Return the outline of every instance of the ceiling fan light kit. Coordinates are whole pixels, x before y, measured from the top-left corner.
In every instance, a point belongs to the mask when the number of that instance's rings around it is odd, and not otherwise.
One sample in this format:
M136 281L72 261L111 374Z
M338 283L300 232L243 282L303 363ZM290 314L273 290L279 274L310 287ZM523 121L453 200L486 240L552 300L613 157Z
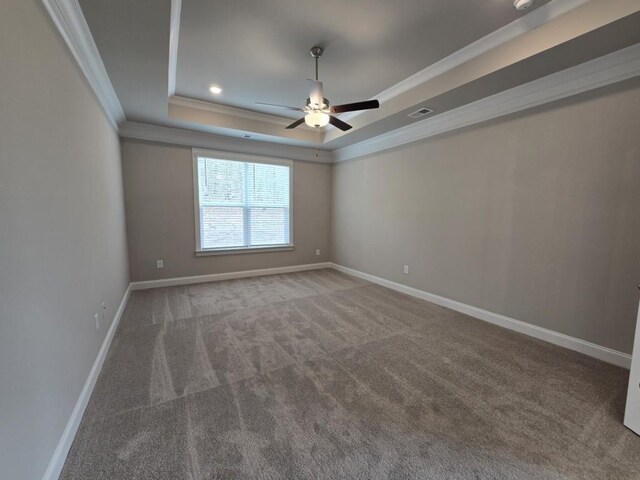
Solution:
M315 80L308 80L314 84L307 99L305 107L301 108L296 107L257 102L257 104L267 106L302 112L306 115L286 127L288 129L293 129L305 122L309 127L319 128L330 124L346 132L353 127L331 114L379 108L379 102L374 100L331 106L329 100L323 96L323 86L318 77L318 60L324 51L321 46L313 46L310 51L311 56L315 59Z
M305 122L308 126L317 128L325 126L329 123L330 119L329 115L321 111L313 111L306 114L304 118Z

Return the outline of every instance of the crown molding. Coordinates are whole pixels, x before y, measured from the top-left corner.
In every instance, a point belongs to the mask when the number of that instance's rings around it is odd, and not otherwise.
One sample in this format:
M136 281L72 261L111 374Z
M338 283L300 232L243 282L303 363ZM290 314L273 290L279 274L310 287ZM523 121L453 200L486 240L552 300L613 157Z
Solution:
M125 116L100 55L80 6L77 0L41 0L54 24L64 40L99 101L108 118L117 131L119 124L125 120Z
M174 105L201 110L217 114L241 118L263 122L285 127L294 121L290 118L277 116L273 115L221 104L175 95L169 98L169 103ZM318 129L310 127L305 124L296 128L316 132Z
M178 48L180 27L181 12L182 0L171 0L170 31L169 53L168 76L168 96L169 98L175 95L176 89L177 63Z
M372 138L367 140L343 147L334 151L334 161L339 162L349 160L389 149L520 111L635 77L640 75L640 43L621 50L480 100Z
M191 147L205 148L240 153L318 163L331 164L333 159L332 152L325 150L317 150L313 148L279 144L254 140L245 140L198 131L127 121L120 125L120 137Z
M374 96L381 104L461 65L482 55L487 52L545 24L570 11L587 3L592 0L552 0L552 1L487 35L405 79ZM364 112L351 112L340 116L344 120L348 120L361 114Z

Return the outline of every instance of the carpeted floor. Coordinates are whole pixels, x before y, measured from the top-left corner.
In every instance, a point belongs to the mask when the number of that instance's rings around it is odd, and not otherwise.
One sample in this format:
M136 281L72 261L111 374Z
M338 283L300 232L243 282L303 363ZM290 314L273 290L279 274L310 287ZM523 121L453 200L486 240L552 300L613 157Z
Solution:
M579 354L476 320L461 314L330 270L317 271L133 292L67 460L61 479L195 479L640 479L640 438L621 425L629 372Z

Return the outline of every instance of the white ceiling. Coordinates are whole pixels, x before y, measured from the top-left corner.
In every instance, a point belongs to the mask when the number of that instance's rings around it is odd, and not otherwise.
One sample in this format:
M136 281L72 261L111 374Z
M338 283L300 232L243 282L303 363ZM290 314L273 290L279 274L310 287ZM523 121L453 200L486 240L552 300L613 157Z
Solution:
M78 0L128 121L175 127L239 138L249 133L256 140L334 150L411 123L407 113L427 104L436 107L436 115L640 41L640 2L621 0L539 0L525 13L514 10L511 0L327 0L316 2L301 0ZM307 78L314 76L314 64L308 48L319 43L326 49L320 61L320 76L332 105L376 97L382 101L381 108L347 119L355 127L346 134L332 127L320 131L303 126L291 131L283 128L295 113L257 106L256 101L301 106L308 95ZM170 35L177 38L176 70L170 71ZM213 97L207 88L213 83L221 85L224 93ZM171 77L175 77L175 93L169 89ZM181 12L172 24L172 10Z
M511 0L348 0L325 0L318 2L295 0L225 0L213 2L208 0L182 0L176 91L178 95L201 99L258 111L288 115L287 111L275 110L255 105L256 101L302 106L309 93L306 79L314 77L314 64L308 50L315 45L325 46L325 52L320 60L320 79L324 82L325 94L334 105L368 99L415 73L523 15L513 8ZM208 92L210 83L219 83L224 89L222 95L215 97ZM538 7L548 1L538 1Z
M168 110L167 104L169 44L171 0L79 0L81 7L119 100L128 120L156 123L167 122Z

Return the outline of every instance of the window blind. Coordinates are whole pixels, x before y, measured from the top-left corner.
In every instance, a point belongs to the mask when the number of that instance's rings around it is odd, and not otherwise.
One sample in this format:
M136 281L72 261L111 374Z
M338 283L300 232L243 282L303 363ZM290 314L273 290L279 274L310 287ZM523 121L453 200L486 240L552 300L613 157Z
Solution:
M200 245L201 250L245 248L290 245L290 165L246 162L197 156L197 174Z

